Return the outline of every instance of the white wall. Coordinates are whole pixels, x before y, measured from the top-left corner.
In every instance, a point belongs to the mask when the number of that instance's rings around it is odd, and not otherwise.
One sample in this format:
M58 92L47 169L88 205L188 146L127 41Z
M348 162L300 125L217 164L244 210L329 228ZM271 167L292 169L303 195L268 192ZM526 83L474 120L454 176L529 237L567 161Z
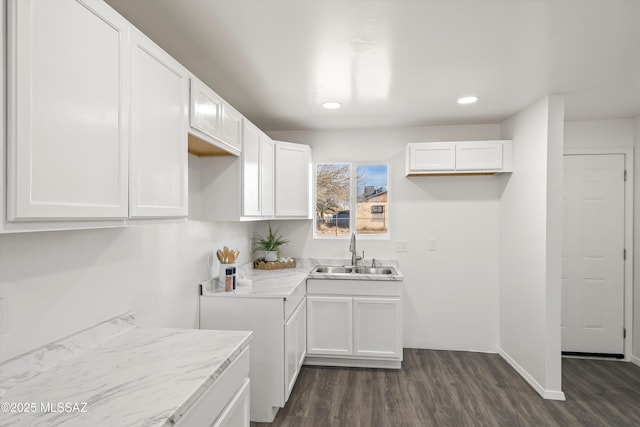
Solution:
M565 122L564 143L564 148L596 148L633 147L634 143L634 124L632 119L616 119L612 120L571 121Z
M543 99L509 119L502 124L502 136L514 140L514 171L504 190L500 205L501 211L501 239L499 305L500 309L499 330L499 351L541 395L551 398L563 398L561 387L560 318L560 283L562 143L564 107L562 98L552 97Z
M635 235L634 244L634 316L633 352L633 362L640 365L640 115L634 119L634 134L635 140L634 163L635 170L634 195L635 208L634 213L634 231Z
M136 311L138 324L145 326L178 327L190 328L198 325L198 283L210 277L209 258L213 249L225 245L241 249L241 262L249 262L248 239L252 236L253 223L212 223L192 221L185 224L148 225L117 229L46 232L0 235L0 297L4 297L8 313L8 321L0 335L0 362L129 310ZM198 165L197 158L191 158L190 165L191 179L197 180L194 170ZM191 191L192 205L197 203L197 194Z
M493 352L497 351L499 234L499 198L504 185L504 176L404 177L405 149L407 142L479 139L497 139L500 131L498 124L475 126L453 126L331 131L294 131L268 132L274 139L308 144L312 146L314 162L348 161L389 162L390 240L367 240L359 237L358 250L365 250L366 259L398 259L404 276L404 347L416 348L449 349ZM292 242L283 248L283 255L296 257L343 258L349 257L347 240L314 240L312 221L273 222ZM399 240L408 240L409 253L396 253L394 243ZM430 238L438 239L438 251L428 251L427 243Z

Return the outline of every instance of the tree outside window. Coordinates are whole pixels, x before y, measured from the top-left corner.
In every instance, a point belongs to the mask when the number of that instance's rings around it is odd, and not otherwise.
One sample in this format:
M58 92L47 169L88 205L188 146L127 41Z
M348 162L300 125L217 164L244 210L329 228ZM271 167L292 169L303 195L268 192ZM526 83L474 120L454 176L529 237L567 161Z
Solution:
M315 237L325 238L349 236L354 229L358 234L375 235L386 235L388 231L388 216L387 181L388 169L387 165L352 165L348 163L325 163L316 165L316 194ZM352 212L351 206L355 206L355 213Z

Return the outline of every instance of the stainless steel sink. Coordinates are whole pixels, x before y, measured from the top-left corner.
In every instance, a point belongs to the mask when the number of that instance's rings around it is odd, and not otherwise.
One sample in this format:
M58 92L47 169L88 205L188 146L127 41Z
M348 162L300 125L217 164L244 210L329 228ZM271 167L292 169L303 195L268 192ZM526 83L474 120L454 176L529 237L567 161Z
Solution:
M340 266L325 266L321 265L316 267L312 270L312 274L354 274L377 275L397 275L397 271L392 267L368 267L364 266L360 267Z
M395 275L397 274L394 268L390 267L357 267L353 269L353 273L359 274L378 275Z
M352 273L352 268L350 267L338 266L317 266L313 271L313 273L337 274L345 274Z

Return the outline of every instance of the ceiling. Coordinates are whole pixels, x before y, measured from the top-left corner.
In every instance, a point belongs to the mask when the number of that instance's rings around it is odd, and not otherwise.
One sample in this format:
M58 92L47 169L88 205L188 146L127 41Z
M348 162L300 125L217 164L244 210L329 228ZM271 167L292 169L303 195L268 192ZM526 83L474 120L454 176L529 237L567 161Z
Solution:
M640 116L640 0L376 0L107 0L107 2L263 130L330 129L488 123L497 123L548 94L565 94L567 120L622 118ZM479 97L477 104L457 105L456 98L472 94ZM342 109L326 110L320 106L323 101L341 101Z

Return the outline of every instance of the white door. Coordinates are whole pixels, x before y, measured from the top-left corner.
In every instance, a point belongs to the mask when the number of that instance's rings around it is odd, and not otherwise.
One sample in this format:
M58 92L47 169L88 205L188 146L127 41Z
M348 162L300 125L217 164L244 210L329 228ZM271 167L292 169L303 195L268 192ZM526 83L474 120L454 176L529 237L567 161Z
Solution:
M353 301L354 319L354 355L377 357L392 357L396 358L402 356L402 336L400 335L402 318L400 298L372 298L354 297Z
M261 216L261 211L260 168L259 170L260 160L260 142L261 134L260 130L246 121L243 121L243 132L242 136L243 144L242 148L243 184L243 216Z
M339 297L307 296L307 355L337 355L348 356L353 354L352 303L353 297Z
M562 297L562 352L614 354L620 355L624 353L623 329L624 325L624 263L623 259L624 241L624 155L564 155L564 211Z
M188 201L188 141L188 72L170 56L142 34L132 32L132 97L130 167L130 217L178 217L187 215Z
M276 141L275 150L275 214L279 217L298 217L307 218L310 214L310 204L311 158L310 147L306 145Z
M17 0L9 2L8 87L8 118L7 157L13 160L7 163L8 220L84 218L126 218L128 206L127 176L129 93L128 87L129 65L129 31L127 22L102 2Z
M260 178L261 214L263 216L273 216L275 211L274 205L275 201L274 196L275 160L274 142L267 135L261 135L260 140Z

